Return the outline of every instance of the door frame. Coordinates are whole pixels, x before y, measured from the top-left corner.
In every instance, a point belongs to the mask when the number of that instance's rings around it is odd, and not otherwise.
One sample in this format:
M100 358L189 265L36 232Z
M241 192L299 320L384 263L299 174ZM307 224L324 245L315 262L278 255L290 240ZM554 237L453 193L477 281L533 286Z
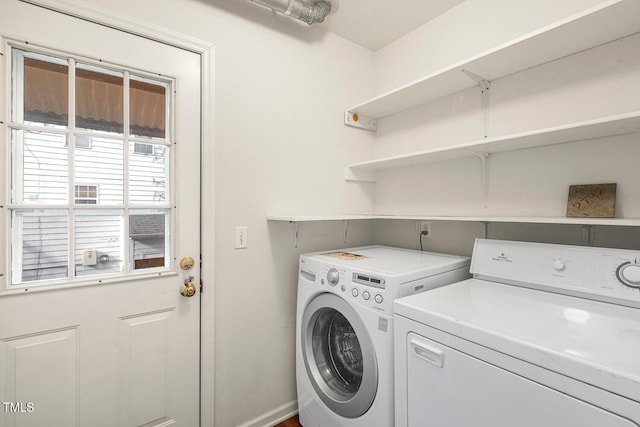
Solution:
M214 91L214 44L175 32L157 25L73 0L19 0L24 2L76 17L88 21L195 53L201 57L201 120L200 157L201 167L200 184L201 192L200 257L201 281L206 283L201 288L200 335L200 426L214 426L214 332L215 328L214 303L214 272L215 212L214 187L213 183L214 167L215 140Z

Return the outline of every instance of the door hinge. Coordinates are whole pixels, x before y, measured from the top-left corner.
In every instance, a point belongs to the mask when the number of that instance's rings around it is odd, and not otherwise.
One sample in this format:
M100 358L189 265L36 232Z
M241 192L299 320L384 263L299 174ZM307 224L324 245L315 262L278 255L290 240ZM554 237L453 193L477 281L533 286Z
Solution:
M201 252L199 255L198 263L199 261L199 274L201 275L202 273L202 263L203 259L202 254ZM199 280L200 289L200 293L204 292L203 291L203 282L202 277L200 277Z

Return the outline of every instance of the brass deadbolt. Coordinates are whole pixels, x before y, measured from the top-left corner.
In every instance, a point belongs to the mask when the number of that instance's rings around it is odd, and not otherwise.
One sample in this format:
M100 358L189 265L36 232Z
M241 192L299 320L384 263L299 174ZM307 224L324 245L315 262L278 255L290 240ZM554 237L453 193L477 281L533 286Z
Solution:
M180 267L184 270L191 270L194 266L195 262L193 258L191 257L183 257L180 262Z

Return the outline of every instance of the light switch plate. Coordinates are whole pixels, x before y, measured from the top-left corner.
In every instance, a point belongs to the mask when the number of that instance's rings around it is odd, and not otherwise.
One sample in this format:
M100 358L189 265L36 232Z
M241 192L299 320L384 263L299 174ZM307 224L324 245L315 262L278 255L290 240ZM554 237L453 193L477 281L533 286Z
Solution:
M247 248L248 244L247 243L247 237L248 227L246 226L237 226L235 229L235 247L236 249L240 249Z

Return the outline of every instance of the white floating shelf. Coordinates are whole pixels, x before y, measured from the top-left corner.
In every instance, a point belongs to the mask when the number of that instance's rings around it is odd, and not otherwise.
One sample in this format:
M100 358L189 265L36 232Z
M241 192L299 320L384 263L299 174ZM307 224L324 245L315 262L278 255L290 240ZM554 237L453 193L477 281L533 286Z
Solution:
M640 226L640 219L632 218L579 218L557 217L522 217L516 216L514 217L502 216L422 216L418 215L414 216L410 215L377 215L377 219L406 220L452 221L463 222L503 223L520 223L543 224L585 225L608 226Z
M415 220L469 222L494 223L520 223L543 224L584 225L605 226L640 226L640 218L578 218L556 217L538 217L532 216L524 217L516 216L512 217L506 216L440 216L418 215L396 215L374 214L365 214L363 215L343 215L297 216L267 216L268 221L284 221L294 223L320 221L329 221L370 220Z
M347 109L347 113L368 117L375 119L418 106L432 100L470 88L477 84L462 72L468 70L490 81L612 41L640 31L640 2L636 0L610 0L588 10L572 16L493 48L434 73Z
M490 154L514 150L545 146L626 134L640 132L640 111L593 120L527 132L454 145L435 149L427 150L352 164L347 166L345 179L355 181L375 182L375 172L379 170L477 156L481 154Z
M377 216L370 214L363 214L361 215L297 215L284 215L267 216L267 220L272 221L283 221L295 223L302 222L327 221L339 221L358 220L377 219Z

